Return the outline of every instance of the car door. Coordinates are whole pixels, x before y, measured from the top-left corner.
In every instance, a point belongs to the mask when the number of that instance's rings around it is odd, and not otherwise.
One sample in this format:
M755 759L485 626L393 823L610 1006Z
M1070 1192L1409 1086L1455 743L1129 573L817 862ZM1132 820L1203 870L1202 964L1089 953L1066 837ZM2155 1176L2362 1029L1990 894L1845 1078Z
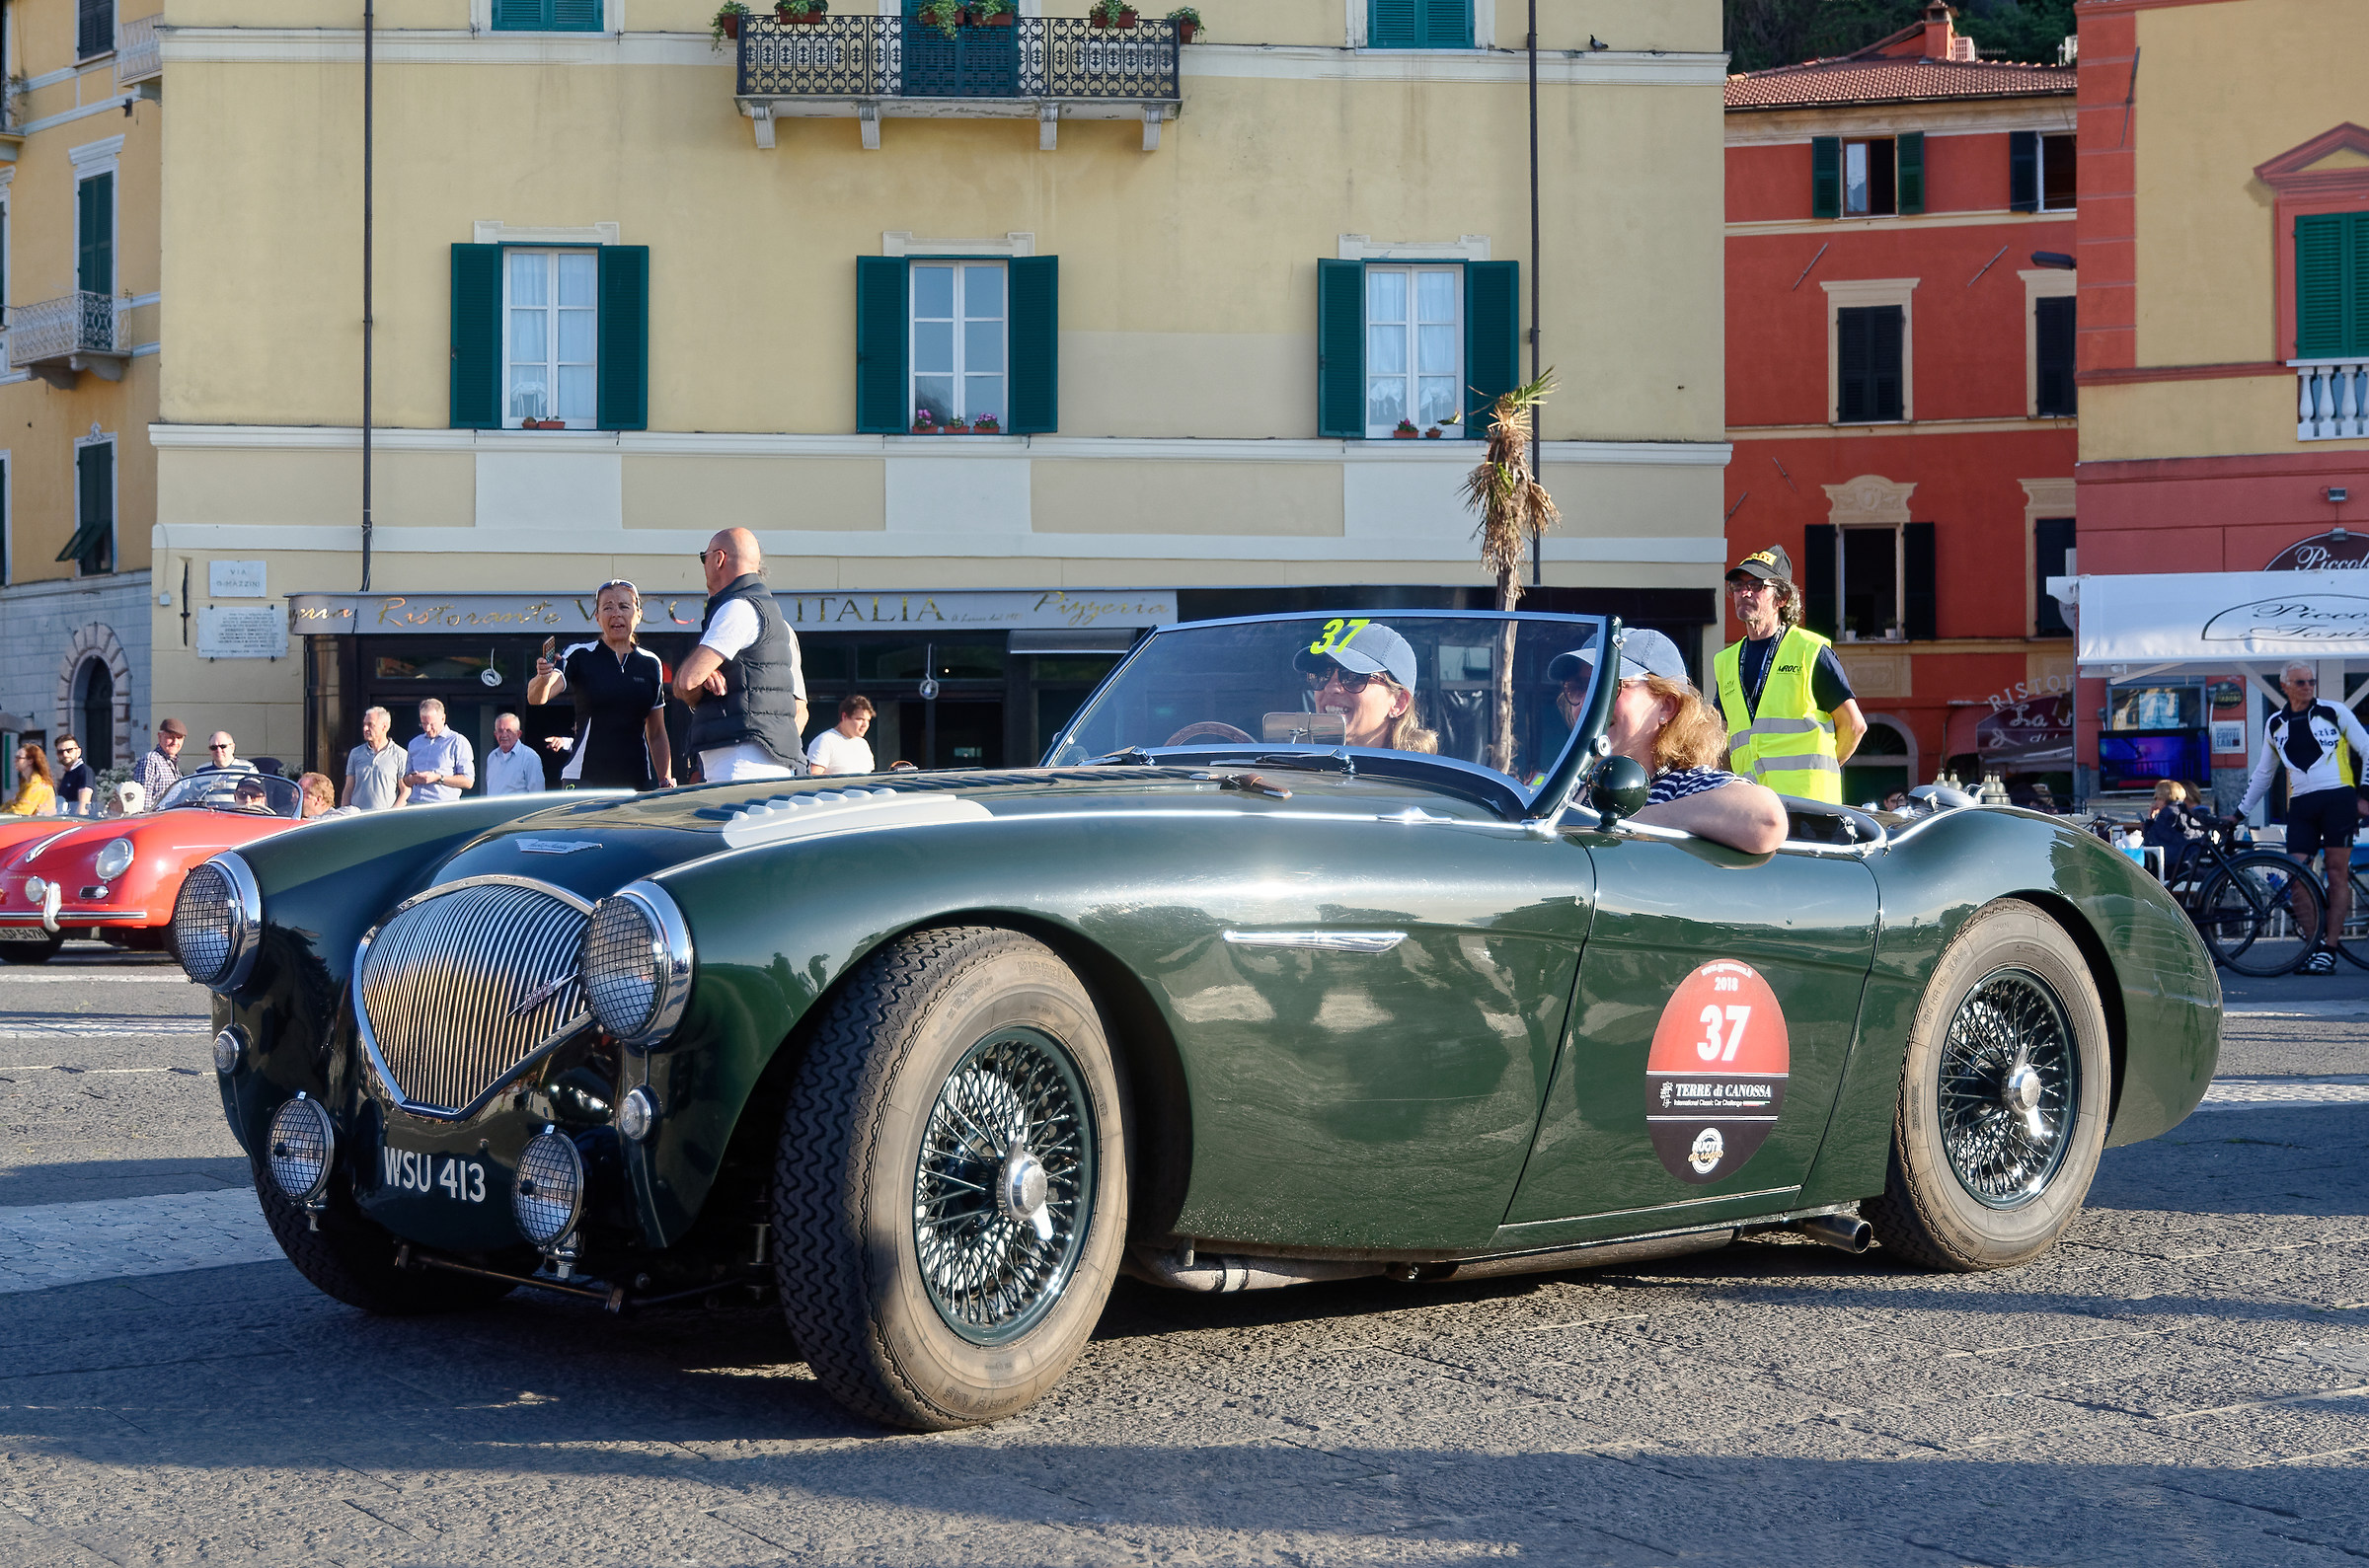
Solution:
M1586 829L1568 835L1587 847L1597 871L1597 906L1580 966L1577 992L1530 1157L1499 1241L1540 1245L1678 1222L1782 1210L1798 1188L1820 1144L1854 1033L1877 926L1877 887L1870 866L1846 850L1793 843L1764 859L1667 830L1626 828L1613 835Z

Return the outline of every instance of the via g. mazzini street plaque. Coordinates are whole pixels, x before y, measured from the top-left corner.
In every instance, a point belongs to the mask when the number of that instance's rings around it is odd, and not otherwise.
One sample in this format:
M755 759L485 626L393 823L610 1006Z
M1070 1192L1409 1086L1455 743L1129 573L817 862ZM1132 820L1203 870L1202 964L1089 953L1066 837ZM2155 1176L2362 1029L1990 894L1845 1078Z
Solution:
M267 564L266 560L217 560L208 562L208 593L213 598L263 598L267 596Z

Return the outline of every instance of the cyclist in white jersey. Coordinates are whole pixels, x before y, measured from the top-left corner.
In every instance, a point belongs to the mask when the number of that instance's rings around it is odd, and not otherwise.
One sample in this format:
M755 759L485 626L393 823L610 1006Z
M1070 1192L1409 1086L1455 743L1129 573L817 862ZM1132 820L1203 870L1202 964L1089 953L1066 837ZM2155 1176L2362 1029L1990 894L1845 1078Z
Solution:
M2331 974L2335 948L2351 907L2350 848L2361 817L2369 812L2346 773L2345 754L2356 760L2369 756L2369 733L2347 707L2318 700L2316 666L2299 659L2282 669L2282 683L2290 705L2266 721L2264 750L2254 765L2238 814L2246 816L2268 790L2278 765L2285 765L2289 782L2286 850L2306 867L2315 854L2324 854L2327 884L2327 921L2318 944L2302 965L2303 974Z

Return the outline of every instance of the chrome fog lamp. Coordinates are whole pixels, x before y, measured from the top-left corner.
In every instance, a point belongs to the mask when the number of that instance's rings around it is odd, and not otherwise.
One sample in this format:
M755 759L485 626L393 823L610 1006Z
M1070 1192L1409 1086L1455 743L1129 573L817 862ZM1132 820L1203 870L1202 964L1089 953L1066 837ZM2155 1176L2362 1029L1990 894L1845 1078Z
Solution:
M39 905L46 893L48 884L39 876L27 877L23 886L29 904L36 906Z
M529 1141L521 1155L512 1191L513 1216L523 1237L540 1249L549 1250L568 1238L580 1218L585 1184L582 1160L573 1142L549 1127Z
M237 989L252 972L260 937L262 919L260 891L251 871L237 855L225 852L189 872L177 899L172 924L173 942L186 973L193 980L221 993Z
M234 1025L219 1031L212 1041L213 1063L219 1075L228 1076L235 1073L244 1060L248 1043L244 1029Z
M274 1183L293 1201L308 1208L317 1205L328 1187L335 1147L334 1125L326 1109L300 1090L294 1098L283 1103L272 1117L268 1132L267 1164Z
M640 1143L646 1140L653 1129L658 1115L657 1101L646 1085L631 1090L620 1103L616 1115L616 1125L620 1134L630 1142Z
M120 877L135 860L135 849L130 840L118 838L110 842L101 849L95 859L95 868L100 880L111 882Z
M577 970L589 1009L604 1030L630 1046L648 1046L667 1036L680 1020L692 983L693 957L687 927L676 904L665 891L650 881L637 881L598 903L584 930Z

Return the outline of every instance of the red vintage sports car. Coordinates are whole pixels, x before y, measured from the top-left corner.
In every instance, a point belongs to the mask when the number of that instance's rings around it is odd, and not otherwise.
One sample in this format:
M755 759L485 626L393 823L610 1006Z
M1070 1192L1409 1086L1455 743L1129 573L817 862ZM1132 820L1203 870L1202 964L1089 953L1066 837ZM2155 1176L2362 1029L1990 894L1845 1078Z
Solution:
M300 825L301 794L293 781L252 773L199 771L174 785L152 811L135 816L39 818L38 831L0 842L7 862L0 874L0 962L38 964L54 954L68 935L86 935L127 949L154 950L167 947L175 902L187 871L224 850Z

